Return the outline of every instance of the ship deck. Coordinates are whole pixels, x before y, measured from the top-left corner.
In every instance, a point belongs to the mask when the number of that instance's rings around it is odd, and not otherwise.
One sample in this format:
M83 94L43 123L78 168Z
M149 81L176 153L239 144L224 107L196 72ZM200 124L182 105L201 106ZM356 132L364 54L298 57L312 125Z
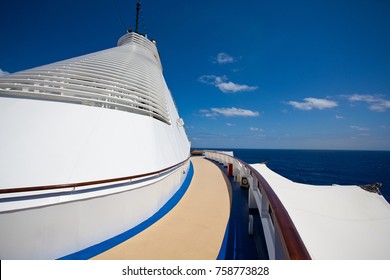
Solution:
M126 241L92 259L135 259L139 260L146 259L239 259L243 260L254 259L269 259L260 216L257 209L248 209L248 189L241 187L232 176L227 176L226 167L215 161L200 156L191 158L194 170L192 181L183 197L173 209L152 225ZM349 234L347 239L342 239L340 233L341 225L328 227L323 240L329 240L331 233L331 229L335 229L334 244L337 240L343 240L344 244L357 242L350 236L376 235L379 241L374 244L386 244L386 234L388 226L388 203L378 203L377 199L384 199L363 191L359 188L329 186L312 188L290 181L271 171L263 165L252 165L257 168L274 187L280 197L285 200L285 205L289 205L290 214L302 231L304 237L313 252L317 252L317 258L330 259L335 259L335 255L323 256L316 246L326 243L311 242L306 236L315 236L317 242L324 233L317 232L319 227L309 227L314 223L324 218L329 220L330 210L346 209L334 216L351 215L353 204L344 205L345 197L341 202L342 206L336 206L337 198L333 194L328 199L325 192L348 192L348 198L356 191L363 202L363 197L370 215L377 215L369 220L360 218L352 220L356 228L362 224L362 228ZM319 201L327 201L333 206L325 208L326 215L316 215L314 221L302 223L308 227L303 228L299 219L305 213L313 214ZM360 258L353 246L349 245L345 252L350 251L354 254L346 256L338 254L336 259L349 259ZM382 252L387 256L387 250L365 248L364 252L375 253L370 259L383 258ZM248 224L250 214L253 218L253 235L248 235ZM343 220L333 219L338 223L347 223L351 229L350 217ZM289 189L294 191L294 195L287 197ZM280 186L288 186L284 193ZM318 192L321 198L314 196L313 192ZM373 242L359 247L373 246ZM303 207L307 207L311 211L302 211ZM310 192L310 200L304 192ZM305 235L305 230L314 232ZM298 205L290 204L297 200ZM361 213L360 204L356 205ZM368 222L372 223L370 227L366 226ZM368 257L366 253L361 258ZM296 215L297 208L300 212Z
M178 204L162 218L138 234L118 245L92 258L92 259L115 260L123 259L128 260L134 259L141 260L154 259L152 260L165 259L217 259L224 240L227 227L230 215L231 205L231 186L227 177L217 165L201 157L192 157L191 159L194 169L194 174L190 186Z

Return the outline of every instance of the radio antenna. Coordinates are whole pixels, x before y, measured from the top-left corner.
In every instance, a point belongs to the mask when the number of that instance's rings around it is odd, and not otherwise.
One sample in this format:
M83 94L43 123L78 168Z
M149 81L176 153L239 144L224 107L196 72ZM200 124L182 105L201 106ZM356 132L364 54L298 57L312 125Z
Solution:
M136 21L135 32L138 33L139 21L139 15L141 6L140 1L140 0L137 1L136 10Z

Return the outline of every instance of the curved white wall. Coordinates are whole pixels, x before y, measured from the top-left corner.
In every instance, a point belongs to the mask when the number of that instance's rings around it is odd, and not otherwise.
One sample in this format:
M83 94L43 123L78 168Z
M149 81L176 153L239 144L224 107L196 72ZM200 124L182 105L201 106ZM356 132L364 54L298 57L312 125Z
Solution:
M150 184L117 193L66 202L65 198L74 196L71 192L58 197L59 201L64 198L64 202L40 207L32 207L19 210L2 212L0 216L1 229L0 234L0 259L56 259L79 251L118 235L136 226L150 217L155 213L172 197L182 184L188 174L189 161L175 171Z
M155 172L185 161L189 157L190 144L163 75L160 61L155 44L138 34L130 33L120 39L118 47L9 75L0 79L0 189L66 184L111 179ZM127 189L110 189L110 193L92 192L80 196L68 189L45 197L54 191L0 194L0 259L14 259L58 258L103 241L135 226L155 213L167 202L178 189L185 178L189 166L188 162L168 175L164 174L152 180L133 183L120 182Z

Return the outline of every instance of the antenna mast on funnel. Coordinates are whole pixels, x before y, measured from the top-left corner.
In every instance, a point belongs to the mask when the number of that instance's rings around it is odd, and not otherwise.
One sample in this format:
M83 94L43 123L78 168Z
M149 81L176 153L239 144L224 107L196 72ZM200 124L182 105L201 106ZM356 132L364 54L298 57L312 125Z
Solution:
M139 20L140 6L141 8L140 0L138 0L136 7L136 19L135 32L138 33Z

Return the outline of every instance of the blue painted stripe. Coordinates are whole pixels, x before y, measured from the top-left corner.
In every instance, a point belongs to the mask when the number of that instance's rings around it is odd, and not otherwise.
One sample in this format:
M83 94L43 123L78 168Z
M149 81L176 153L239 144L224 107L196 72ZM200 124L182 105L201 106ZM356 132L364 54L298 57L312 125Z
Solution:
M237 246L237 220L235 220L234 236L234 247L233 260L236 260Z
M218 255L217 260L224 260L226 259L226 255L228 240L229 231L229 227L230 221L228 221L224 236L224 238L221 246L220 251Z
M123 233L102 242L77 252L62 257L58 260L82 260L89 259L97 255L114 247L132 237L141 232L156 222L174 208L184 195L188 188L191 182L194 172L192 162L190 162L190 166L186 177L180 188L164 206L156 212L153 216L136 226Z

